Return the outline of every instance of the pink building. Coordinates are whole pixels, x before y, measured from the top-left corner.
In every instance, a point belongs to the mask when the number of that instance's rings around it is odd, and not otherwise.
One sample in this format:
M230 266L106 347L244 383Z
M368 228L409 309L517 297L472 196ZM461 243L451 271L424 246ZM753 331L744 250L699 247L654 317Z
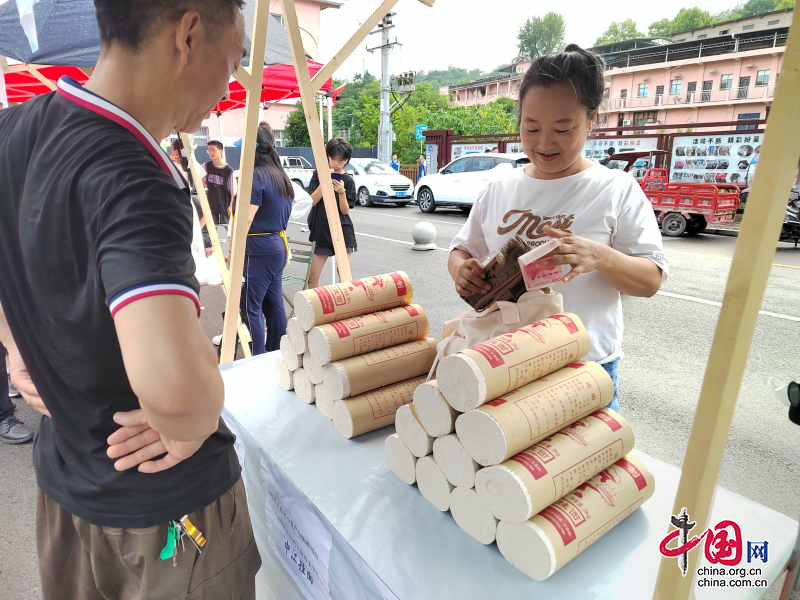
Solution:
M600 127L664 125L670 130L702 122L725 122L767 118L782 65L792 10L721 23L693 32L676 33L669 39L644 39L604 45L591 49L605 58L606 99L600 109L598 119Z
M518 98L517 89L522 77L531 65L531 61L512 64L505 68L506 74L486 78L458 86L440 87L440 93L449 94L456 106L468 106L476 104L486 104L494 101L502 96L509 97L515 100Z
M327 0L296 0L295 4L305 53L313 60L318 60L320 50L322 42L322 33L320 23L320 14L322 10L339 8L344 2ZM242 137L244 113L244 108L225 112L220 118L215 115L211 116L203 122L203 127L208 128L209 139L222 140L225 144L230 144ZM288 115L295 107L296 99L282 103L268 104L261 109L261 120L267 121L276 133L276 141L278 145L282 145L282 132L285 127ZM283 25L282 10L280 2L272 2L270 7L271 13ZM270 24L276 22L272 20Z
M667 38L647 38L606 44L591 49L606 60L606 99L599 110L599 127L617 127L661 124L672 130L701 122L722 122L766 118L774 96L793 13L790 9L719 23L693 31L679 32ZM439 92L449 94L456 106L486 104L504 96L517 100L517 87L531 63L523 62L506 67L508 73L458 86L443 87Z

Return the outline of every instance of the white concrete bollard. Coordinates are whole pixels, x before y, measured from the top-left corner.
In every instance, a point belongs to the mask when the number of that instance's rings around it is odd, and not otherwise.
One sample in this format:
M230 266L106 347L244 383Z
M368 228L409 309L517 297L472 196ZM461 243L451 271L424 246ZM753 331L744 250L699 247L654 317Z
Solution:
M437 234L436 230L432 223L427 221L423 221L414 226L412 233L412 237L415 243L412 247L412 250L423 251L437 249L437 245L434 242L436 238Z

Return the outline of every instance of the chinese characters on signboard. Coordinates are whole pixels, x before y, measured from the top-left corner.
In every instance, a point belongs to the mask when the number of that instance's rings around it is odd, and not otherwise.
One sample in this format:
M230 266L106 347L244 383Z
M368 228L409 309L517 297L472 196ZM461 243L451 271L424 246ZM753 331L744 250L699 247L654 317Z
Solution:
M754 158L760 153L763 134L744 134L744 132L732 132L728 134L702 135L675 137L673 141L673 147L670 177L671 181L698 183L744 183L748 167Z
M626 137L609 137L593 139L588 139L584 147L584 156L589 159L597 162L607 157L609 148L614 148L615 152L638 150L646 150L657 149L658 137Z

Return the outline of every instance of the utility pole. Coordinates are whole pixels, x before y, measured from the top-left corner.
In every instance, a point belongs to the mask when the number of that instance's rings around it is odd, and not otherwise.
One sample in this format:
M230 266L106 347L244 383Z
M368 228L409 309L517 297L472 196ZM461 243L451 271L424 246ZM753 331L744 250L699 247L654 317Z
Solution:
M392 138L390 112L390 94L391 88L389 68L389 55L392 47L398 45L398 41L389 42L389 29L393 28L392 18L396 13L389 12L378 26L378 30L370 33L382 32L381 46L374 48L366 48L370 52L381 49L381 69L380 122L378 140L378 159L387 164L391 162L392 148Z

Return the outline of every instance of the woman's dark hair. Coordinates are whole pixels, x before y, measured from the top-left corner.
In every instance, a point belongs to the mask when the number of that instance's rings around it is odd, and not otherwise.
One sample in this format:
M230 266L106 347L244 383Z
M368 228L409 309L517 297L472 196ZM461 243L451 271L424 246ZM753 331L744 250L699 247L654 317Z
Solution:
M338 156L341 156L345 163L349 162L352 156L353 149L351 144L342 138L334 137L326 145L326 155L330 158Z
M295 196L291 181L281 166L280 157L274 147L274 136L272 132L259 126L257 136L257 144L254 162L254 171L264 183L268 183L277 189L281 196L293 200Z
M553 84L564 82L568 82L571 86L579 103L585 107L590 118L595 114L601 103L604 90L604 80L603 75L605 64L602 58L574 44L570 44L566 47L564 52L558 54L538 57L532 63L525 75L519 89L519 110L518 125L521 124L523 99L528 91L533 87L548 87Z

